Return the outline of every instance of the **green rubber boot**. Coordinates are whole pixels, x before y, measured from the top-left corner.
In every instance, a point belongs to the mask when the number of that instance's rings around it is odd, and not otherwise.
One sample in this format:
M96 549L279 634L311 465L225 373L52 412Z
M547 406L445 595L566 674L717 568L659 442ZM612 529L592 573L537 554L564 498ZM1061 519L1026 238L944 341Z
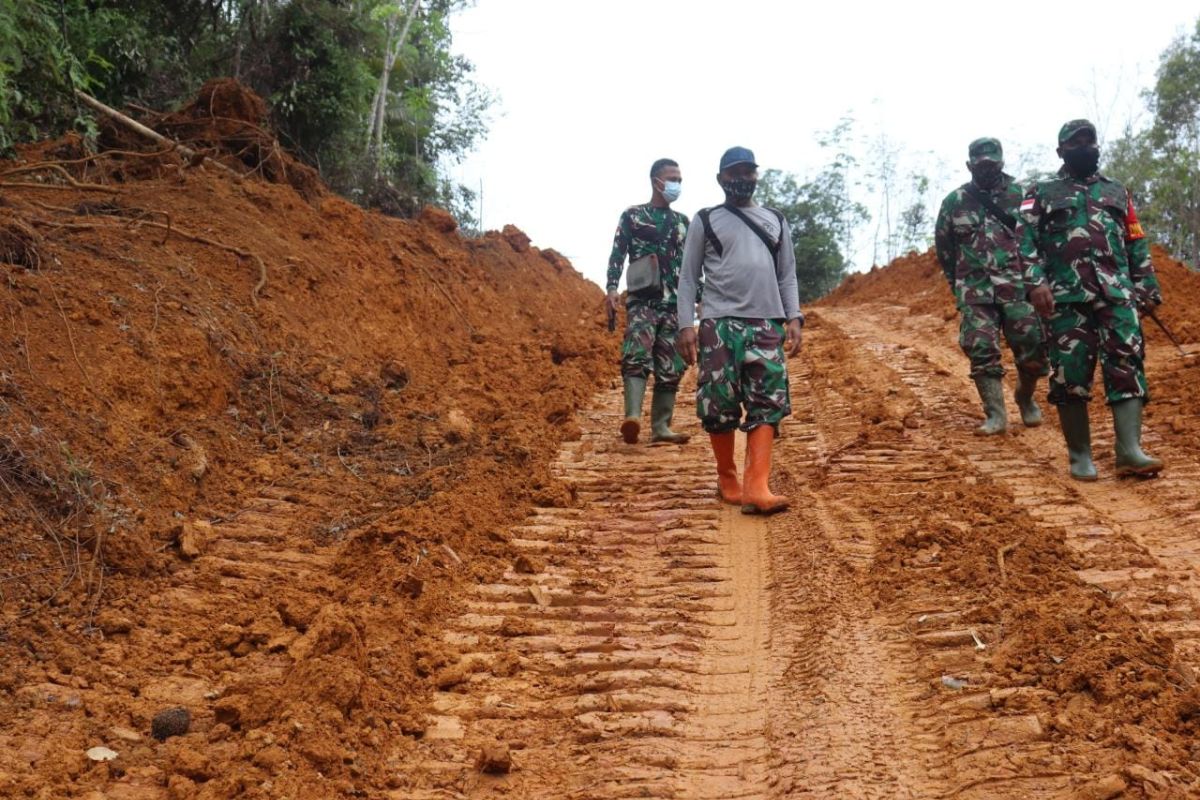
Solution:
M690 435L686 434L675 433L670 429L677 393L675 389L661 388L657 385L653 388L651 411L651 441L684 444L690 440Z
M986 418L983 424L976 429L976 433L982 435L995 435L1005 432L1007 428L1007 419L1003 393L1003 385L1001 379L996 376L983 376L975 378L975 383L982 401Z
M1090 427L1087 404L1082 402L1070 402L1057 406L1060 423L1068 449L1071 478L1081 481L1097 481L1097 471L1092 459L1091 450Z
M1034 397L1037 384L1038 376L1018 369L1018 382L1014 397L1020 411L1022 422L1025 427L1036 427L1042 425L1043 417L1041 410Z
M625 444L635 444L638 440L641 424L641 411L647 384L647 378L637 377L624 376L624 409L625 417L620 427L620 432Z
M1139 398L1132 398L1111 404L1115 436L1116 474L1120 476L1130 475L1147 476L1154 476L1164 468L1162 460L1147 455L1141 448L1140 443L1144 402Z

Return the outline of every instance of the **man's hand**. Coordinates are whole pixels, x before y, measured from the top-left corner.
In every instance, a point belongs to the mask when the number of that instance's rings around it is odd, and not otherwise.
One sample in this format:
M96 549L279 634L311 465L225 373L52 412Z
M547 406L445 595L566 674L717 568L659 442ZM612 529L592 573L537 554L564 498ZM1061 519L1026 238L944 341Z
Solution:
M1135 297L1138 310L1141 315L1148 315L1153 313L1162 302L1161 298L1157 294L1139 287L1135 287Z
M787 357L793 357L797 355L801 352L802 342L802 325L798 319L792 319L787 322L786 329L785 350Z
M691 366L696 363L698 353L697 336L695 328L691 326L679 329L676 339L676 349L687 365Z
M1040 284L1029 292L1029 300L1039 315L1044 318L1048 318L1053 314L1054 306L1054 301L1053 294L1049 286L1045 284Z
M609 291L606 297L606 308L609 313L616 314L619 301L619 294L615 291Z

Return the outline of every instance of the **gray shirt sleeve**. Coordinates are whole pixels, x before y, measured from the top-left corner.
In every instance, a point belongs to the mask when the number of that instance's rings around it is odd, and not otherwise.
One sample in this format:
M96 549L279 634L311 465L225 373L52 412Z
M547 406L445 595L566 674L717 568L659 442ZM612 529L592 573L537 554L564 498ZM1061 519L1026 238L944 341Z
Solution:
M787 320L797 318L804 320L799 307L798 284L795 256L790 230L790 225L785 220L782 226L782 232L779 256L776 267L776 275L785 316Z
M701 279L705 254L705 241L703 221L698 216L689 227L684 244L683 258L679 278L677 301L678 327L683 329L692 327L694 323L696 294Z

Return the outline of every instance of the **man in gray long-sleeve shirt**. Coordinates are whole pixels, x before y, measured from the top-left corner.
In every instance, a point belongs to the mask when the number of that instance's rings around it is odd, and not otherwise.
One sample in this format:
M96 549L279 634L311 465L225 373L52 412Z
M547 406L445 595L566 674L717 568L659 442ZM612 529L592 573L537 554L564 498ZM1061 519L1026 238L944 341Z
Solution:
M768 487L772 448L779 421L791 413L785 356L800 353L803 315L800 311L794 252L788 225L780 212L755 205L752 200L757 180L757 168L752 151L736 146L723 154L717 179L727 197L723 205L700 211L686 238L678 292L678 350L689 365L699 360L697 411L712 444L717 463L719 494L724 502L741 505L743 513L772 513L787 508L788 498L772 494ZM739 483L734 458L734 432L739 426L748 433L744 485ZM695 289L702 275L705 284L699 336L693 326Z

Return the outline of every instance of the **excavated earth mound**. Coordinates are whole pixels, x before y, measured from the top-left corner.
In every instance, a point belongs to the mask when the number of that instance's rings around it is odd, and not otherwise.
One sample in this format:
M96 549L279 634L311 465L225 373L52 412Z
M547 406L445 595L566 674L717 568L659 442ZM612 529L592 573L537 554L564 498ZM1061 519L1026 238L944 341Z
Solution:
M532 505L570 506L573 493L547 470L561 442L580 435L574 414L612 374L617 340L604 332L603 294L556 252L539 250L516 228L468 239L446 212L428 208L415 221L380 217L318 190L263 129L262 102L228 81L209 83L195 103L161 121L160 128L239 159L257 172L240 180L123 137L124 152L87 156L73 139L33 146L0 167L0 253L6 347L0 349L0 521L0 796L41 798L278 797L377 796L424 730L427 694L447 662L441 627L466 587L495 577L514 557L503 529ZM178 708L173 726L151 725L157 714Z
M1148 375L1151 385L1153 402L1146 409L1147 419L1165 418L1164 435L1181 437L1189 444L1200 431L1200 338L1200 275L1156 245L1152 247L1152 261L1163 288L1164 303L1157 311L1158 318L1185 348L1181 355L1157 324L1148 319L1143 326L1149 353ZM885 304L905 307L909 314L933 317L926 322L931 336L952 337L957 335L958 316L947 284L932 251L902 256L887 266L848 276L821 304L836 307L848 307L863 304ZM1092 413L1102 413L1103 407L1098 404ZM1098 370L1096 378L1099 387L1100 379Z
M940 594L975 596L978 604L965 621L1000 632L1002 641L982 654L990 670L1038 693L1032 704L1055 747L1101 746L1113 775L1071 797L1195 797L1197 704L1194 581L1197 472L1194 457L1200 407L1200 313L1200 276L1155 246L1151 254L1166 300L1158 315L1184 346L1182 355L1151 320L1144 321L1152 402L1146 407L1148 449L1164 454L1169 467L1158 481L1113 481L1105 474L1099 484L1072 484L1065 494L1056 488L1065 469L1064 450L1053 411L1044 401L1044 382L1039 392L1050 432L1022 430L1009 411L1011 435L987 441L968 432L975 423L959 409L934 421L917 415L903 418L906 427L960 425L966 436L939 427L935 434L957 444L949 451L987 469L987 481L945 496L947 521L940 526L901 525L892 540L882 543L873 568L882 601L930 591L930 577L910 568L931 561L940 564ZM958 314L933 252L909 254L884 267L849 277L821 303L817 315L859 321L890 343L892 358L907 365L906 382L925 403L937 403L933 388L954 385L976 405L967 377L967 360L957 350ZM1095 454L1103 472L1111 469L1111 429L1098 370L1091 412ZM1186 777L1190 790L1144 779L1145 766ZM1030 512L1055 524L1049 529L1029 526ZM898 429L905 409L898 409L890 422ZM994 486L993 499L980 500Z

